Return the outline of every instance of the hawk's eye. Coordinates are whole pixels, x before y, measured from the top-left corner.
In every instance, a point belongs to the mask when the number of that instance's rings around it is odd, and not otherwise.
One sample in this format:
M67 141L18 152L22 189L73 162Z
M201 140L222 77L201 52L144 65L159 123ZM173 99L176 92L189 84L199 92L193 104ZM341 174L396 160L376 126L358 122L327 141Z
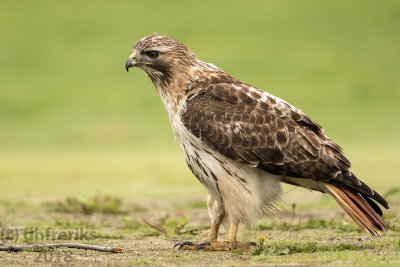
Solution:
M158 52L156 51L151 51L147 53L147 54L149 58L154 59L158 57Z

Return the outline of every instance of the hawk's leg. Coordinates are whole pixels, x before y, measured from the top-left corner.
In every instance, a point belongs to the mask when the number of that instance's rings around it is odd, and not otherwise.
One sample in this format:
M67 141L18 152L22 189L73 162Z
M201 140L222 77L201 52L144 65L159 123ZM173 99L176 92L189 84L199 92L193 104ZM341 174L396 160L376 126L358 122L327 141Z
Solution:
M174 247L178 246L178 249L189 250L196 250L200 244L212 243L216 243L220 226L224 218L225 214L225 210L224 205L222 199L213 197L209 192L208 196L207 203L209 215L211 219L212 224L207 238L206 238L204 243L186 241L186 242L177 243Z
M175 244L173 248L178 247L178 250L198 250L197 248L202 244L213 242L217 242L217 237L219 228L221 223L217 224L218 223L213 223L210 229L208 236L203 243L198 242L194 242L186 241L178 243Z
M209 242L213 242L217 241L217 238L219 230L221 223L221 222L216 223L214 222L211 226L210 230L209 231L207 239L204 241Z
M208 238L204 241L209 242L213 242L217 241L218 234L220 226L225 216L225 209L223 201L220 197L215 197L211 194L209 192L208 196L207 201L208 212L211 220L212 225L208 235Z
M220 242L217 241L217 240L200 244L196 249L196 250L215 251L229 251L234 249L236 244L236 237L238 228L238 224L234 223L231 223L230 226L226 241Z

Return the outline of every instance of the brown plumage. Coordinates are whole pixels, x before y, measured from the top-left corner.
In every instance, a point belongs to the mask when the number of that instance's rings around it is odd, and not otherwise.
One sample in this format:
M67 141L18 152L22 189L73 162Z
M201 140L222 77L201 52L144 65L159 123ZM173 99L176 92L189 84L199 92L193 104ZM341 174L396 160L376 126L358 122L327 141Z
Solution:
M149 75L162 99L169 116L173 129L190 169L209 192L209 210L213 225L219 226L220 222L240 223L253 223L255 215L273 208L273 202L279 198L279 181L315 190L332 195L343 208L360 227L375 235L387 229L381 218L382 212L372 199L388 209L388 204L381 196L356 177L350 170L351 165L338 145L325 135L323 128L298 109L284 101L268 93L236 79L213 65L198 60L193 53L182 44L171 37L153 34L140 40L135 44L132 55L127 59L126 68L138 66Z

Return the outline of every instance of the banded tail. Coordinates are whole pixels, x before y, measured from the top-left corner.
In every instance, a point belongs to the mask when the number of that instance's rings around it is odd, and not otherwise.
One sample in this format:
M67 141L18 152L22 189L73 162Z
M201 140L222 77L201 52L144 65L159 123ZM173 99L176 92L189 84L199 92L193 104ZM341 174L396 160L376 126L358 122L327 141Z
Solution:
M379 231L387 232L388 228L382 219L382 212L378 206L370 199L368 197L357 191L331 184L325 183L327 190L334 198L337 202L346 212L361 229L372 234L376 236L380 236Z

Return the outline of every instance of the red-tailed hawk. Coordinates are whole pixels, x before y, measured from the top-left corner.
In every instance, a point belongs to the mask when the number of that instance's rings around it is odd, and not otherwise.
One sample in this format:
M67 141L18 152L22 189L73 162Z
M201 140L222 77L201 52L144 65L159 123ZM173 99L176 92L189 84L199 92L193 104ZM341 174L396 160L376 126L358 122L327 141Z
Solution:
M212 224L207 240L201 244L189 242L178 243L179 249L229 250L235 247L238 223L253 224L257 216L274 208L274 204L279 198L281 191L280 183L282 182L318 191L332 196L347 213L363 230L379 236L379 231L386 231L387 227L381 218L382 212L373 199L387 209L390 208L385 199L356 177L350 170L351 165L338 145L325 135L323 128L298 109L279 98L235 78L213 65L199 60L186 46L171 37L152 34L136 42L132 53L126 62L126 71L131 67L138 67L146 72L154 84L168 113L173 130L182 150L189 168L208 191L208 209ZM217 242L217 235L221 223L229 225L228 238L223 242Z

